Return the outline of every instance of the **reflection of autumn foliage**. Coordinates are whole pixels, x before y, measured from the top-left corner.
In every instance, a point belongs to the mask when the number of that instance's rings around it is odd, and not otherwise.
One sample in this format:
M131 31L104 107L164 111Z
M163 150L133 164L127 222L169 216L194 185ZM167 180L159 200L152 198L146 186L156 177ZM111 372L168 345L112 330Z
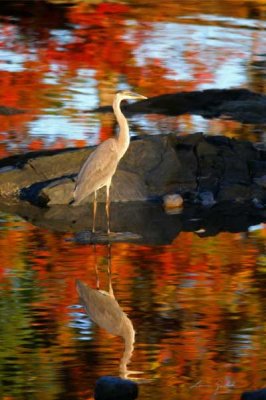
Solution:
M206 400L214 393L237 393L247 387L260 386L265 377L259 367L265 363L263 320L264 322L265 273L262 267L261 253L264 239L262 230L261 236L254 233L249 240L238 234L222 234L217 237L203 240L189 233L183 233L170 246L152 247L124 244L112 245L112 264L113 286L118 302L129 315L137 332L135 349L130 368L144 372L144 377L157 379L155 399L165 398L176 399L176 391L185 399L196 393ZM8 230L3 230L0 237L1 269L1 284L5 294L2 298L1 311L9 310L1 339L6 343L6 351L0 358L2 372L11 353L22 367L26 361L29 366L24 378L30 373L37 377L36 381L50 386L51 393L60 393L60 374L54 371L65 371L69 377L69 390L79 392L82 398L88 397L96 378L107 373L116 374L123 346L120 340L92 325L90 335L92 342L76 340L83 332L72 327L74 309L69 308L78 302L74 281L79 278L95 288L96 280L94 266L97 257L102 290L107 288L107 249L104 245L96 247L96 255L92 246L82 246L68 241L68 234L55 234L40 230L20 221L6 220L5 225ZM25 358L19 341L35 343ZM7 391L12 396L12 388L21 385L15 376ZM250 365L256 361L257 368L250 375ZM165 381L171 382L175 394L165 385ZM38 367L32 372L32 359ZM15 300L18 306L8 308ZM53 364L49 360L49 352L53 358ZM260 279L263 283L260 288L257 283ZM36 390L34 380L30 383Z
M129 369L144 372L143 378L152 379L152 395L154 400L179 398L184 400L195 398L206 400L223 394L238 400L240 390L264 386L265 378L265 282L266 262L264 254L265 230L252 233L249 240L240 234L225 234L203 240L190 233L182 233L172 245L157 247L117 244L112 246L113 287L119 303L132 319L137 332L135 349ZM10 144L24 143L24 149L38 150L45 146L44 138L28 138L28 124L52 108L60 109L55 100L62 99L81 69L93 70L101 103L110 103L110 95L122 82L149 96L179 90L194 90L199 84L212 82L213 76L204 56L193 42L182 55L191 68L191 81L174 78L162 59L146 57L144 65L139 65L135 51L151 35L153 22L175 22L178 17L190 14L192 23L201 24L197 15L204 13L246 18L260 18L264 5L263 1L250 2L236 1L237 6L232 8L232 1L214 2L160 2L135 0L121 3L106 2L98 4L82 1L69 8L61 6L48 22L42 20L49 15L47 7L39 8L41 2L34 2L32 13L22 12L16 22L5 19L2 24L0 48L25 57L18 70L0 70L0 104L26 110L25 114L10 116L0 116L0 157L7 156ZM74 281L79 278L95 288L95 253L92 246L81 246L69 241L69 235L52 233L38 229L27 223L2 215L0 238L1 331L0 374L4 383L4 399L12 399L32 392L37 399L77 398L88 399L97 378L102 375L117 374L123 343L93 325L84 327L78 322L81 310L72 307L78 302ZM250 131L232 121L211 121L209 131L248 136ZM107 250L105 246L96 246L102 288L107 289ZM101 138L105 139L114 132L113 119L105 118L100 129ZM151 386L143 384L142 399L151 399ZM65 29L69 35L62 41L51 29ZM227 49L219 49L220 55L216 62L228 60ZM51 146L63 147L69 144L66 139L58 139ZM187 127L191 122L191 116L183 116L182 121ZM70 119L77 111L73 109L67 111ZM84 146L85 141L77 140L73 145ZM50 73L55 79L52 83L46 79ZM180 120L175 120L173 131L177 129ZM23 11L23 2L19 2L19 7ZM209 20L210 26L217 23Z
M126 21L127 16L130 12L130 8L124 5L113 3L102 3L95 6L84 4L74 7L69 10L69 20L77 26L73 41L65 46L65 51L64 55L68 63L73 69L77 69L82 66L92 68L97 71L96 76L98 81L105 79L114 74L122 74L126 76L130 84L135 87L140 87L150 95L154 94L158 94L174 88L174 82L165 75L170 75L170 71L163 67L160 59L145 66L139 67L134 55L134 51L141 43L148 33L146 29L150 28L146 25L137 25L135 29L134 41L127 40L126 36L128 27ZM54 57L62 61L62 54L55 49L51 50ZM161 83L161 91L153 83L159 79Z
M33 72L31 68L29 70L13 73L5 71L1 71L0 78L0 92L1 104L11 107L16 107L27 111L26 113L10 116L0 116L0 120L1 132L15 132L16 135L20 135L20 140L26 137L27 133L26 123L34 119L40 108L44 107L44 102L40 95L40 91L43 91L44 87L41 81L42 73L38 72Z
M65 114L71 120L77 113L75 107L65 110L65 97L72 97L70 88L73 80L78 79L81 69L93 71L101 104L110 104L111 96L121 83L128 85L148 96L180 90L196 90L199 85L212 82L215 64L206 62L209 54L200 47L198 42L189 42L182 56L185 64L189 65L191 79L180 79L166 64L162 54L157 57L144 56L143 65L139 63L137 51L143 43L152 38L154 24L174 22L183 23L191 22L199 25L203 23L198 17L199 14L227 15L244 18L254 15L259 19L262 14L263 3L257 2L241 2L241 6L232 8L229 1L212 3L211 7L206 3L190 1L183 4L172 0L165 3L150 1L144 3L139 1L119 3L109 2L95 3L80 1L69 7L52 5L41 1L33 4L30 11L20 2L15 6L10 5L10 11L16 16L15 22L8 17L4 19L0 29L0 50L11 52L20 59L18 69L12 69L12 61L6 70L1 70L0 83L0 104L26 110L24 114L12 116L0 116L0 132L2 133L0 151L2 157L9 153L9 141L15 144L13 151L23 142L23 150L40 148L46 145L44 138L28 138L29 124L49 111ZM214 57L217 63L229 61L232 55L227 48L219 47L219 55ZM109 124L102 122L101 140L113 133L113 123ZM184 131L190 129L192 117L186 116L180 119ZM220 122L219 133L227 133L227 122ZM239 135L239 128L234 126L229 134ZM220 25L218 21L206 20L203 24ZM68 141L53 144L58 147L69 145ZM177 19L186 15L192 20ZM6 4L2 11L8 16ZM49 6L51 10L51 17L48 21ZM244 55L238 54L240 58Z
M100 69L106 66L110 69L122 67L130 49L130 45L122 39L122 35L125 29L125 23L124 16L127 10L126 6L113 3L105 3L97 5L92 10L85 6L77 6L69 10L69 21L77 26L75 30L73 40L64 46L64 52L59 52L56 43L51 42L51 46L47 50L47 54L52 58L67 61L70 67L73 69L81 68L83 66Z
M43 24L40 28L42 32L40 42L34 42L33 47L30 39L17 40L20 34L19 29L8 23L4 24L1 33L7 39L0 44L3 49L25 57L20 70L12 72L2 70L0 80L1 86L0 90L1 102L5 106L21 108L26 113L10 117L0 116L1 130L5 136L11 132L18 142L26 139L28 128L27 124L43 113L43 109L51 107L54 95L59 98L62 91L66 90L65 86L78 72L80 68L95 69L95 76L99 82L104 81L111 76L129 75L129 82L133 85L139 84L145 87L145 82L152 81L152 66L146 72L136 65L133 53L139 42L130 42L125 37L127 30L126 17L129 10L129 6L113 3L103 3L95 6L81 5L70 8L67 15L70 23L75 24L75 28L71 32L71 38L66 44L60 44L57 39L50 34L48 26L45 34ZM52 85L45 82L46 75L50 73L53 62L58 64L58 73L57 82ZM42 139L28 140L29 150L37 148L44 144ZM22 17L21 31L27 30L27 35L30 35L29 24L24 22ZM6 139L3 143L1 153L2 157L7 154L6 145L9 139L7 135ZM159 60L156 75L156 79L166 71L159 70ZM138 35L140 41L142 36L139 29ZM145 36L145 27L143 27L143 35Z

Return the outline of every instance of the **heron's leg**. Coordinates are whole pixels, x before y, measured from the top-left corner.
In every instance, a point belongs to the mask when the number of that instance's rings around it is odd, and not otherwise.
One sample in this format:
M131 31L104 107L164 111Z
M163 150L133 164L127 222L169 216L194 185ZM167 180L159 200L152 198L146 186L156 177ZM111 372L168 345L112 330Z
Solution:
M95 269L96 279L96 287L98 291L100 288L100 283L98 267L97 256L96 244L93 244L94 254Z
M94 194L93 210L93 224L92 231L94 234L95 230L95 223L96 219L97 205L97 191L95 191Z
M109 294L110 296L114 297L114 295L112 285L112 269L111 260L112 262L111 255L111 245L112 244L108 243L108 254L107 258L108 262L107 267L108 278L109 286Z
M106 208L107 224L107 233L110 234L110 186L109 183L106 187Z

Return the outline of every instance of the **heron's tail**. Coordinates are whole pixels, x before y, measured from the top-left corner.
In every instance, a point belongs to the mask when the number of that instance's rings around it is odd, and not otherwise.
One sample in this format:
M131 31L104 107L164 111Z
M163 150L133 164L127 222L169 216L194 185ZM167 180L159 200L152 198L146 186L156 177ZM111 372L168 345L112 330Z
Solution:
M73 198L73 199L69 201L68 205L70 205L74 207L76 207L80 205L80 203L77 199Z
M68 205L74 206L74 207L79 205L80 202L78 198L77 200L76 191L75 193L76 189L76 186L73 193L73 198L69 201Z

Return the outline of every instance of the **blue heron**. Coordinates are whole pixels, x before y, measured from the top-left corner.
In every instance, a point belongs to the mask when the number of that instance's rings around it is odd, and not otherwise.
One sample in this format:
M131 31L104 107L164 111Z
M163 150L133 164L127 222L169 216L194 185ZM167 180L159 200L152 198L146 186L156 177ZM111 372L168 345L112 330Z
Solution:
M126 152L129 146L130 141L129 128L127 120L121 111L120 105L123 100L131 100L129 99L140 100L147 99L147 97L141 95L127 90L116 92L113 103L113 110L119 126L119 133L113 138L111 138L101 143L90 155L82 167L78 175L73 195L74 199L72 203L75 206L83 202L84 199L91 194L94 193L93 213L93 226L92 231L95 232L95 221L97 209L97 191L105 186L106 188L106 204L107 226L107 233L110 234L110 197L109 195L112 178L116 171L119 162Z

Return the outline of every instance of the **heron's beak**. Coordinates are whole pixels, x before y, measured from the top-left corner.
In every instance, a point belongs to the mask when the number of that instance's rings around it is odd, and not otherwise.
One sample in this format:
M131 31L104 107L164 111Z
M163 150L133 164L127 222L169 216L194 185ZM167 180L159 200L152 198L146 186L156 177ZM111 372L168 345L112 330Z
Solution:
M132 99L140 100L144 100L148 98L144 96L137 93L132 93Z

